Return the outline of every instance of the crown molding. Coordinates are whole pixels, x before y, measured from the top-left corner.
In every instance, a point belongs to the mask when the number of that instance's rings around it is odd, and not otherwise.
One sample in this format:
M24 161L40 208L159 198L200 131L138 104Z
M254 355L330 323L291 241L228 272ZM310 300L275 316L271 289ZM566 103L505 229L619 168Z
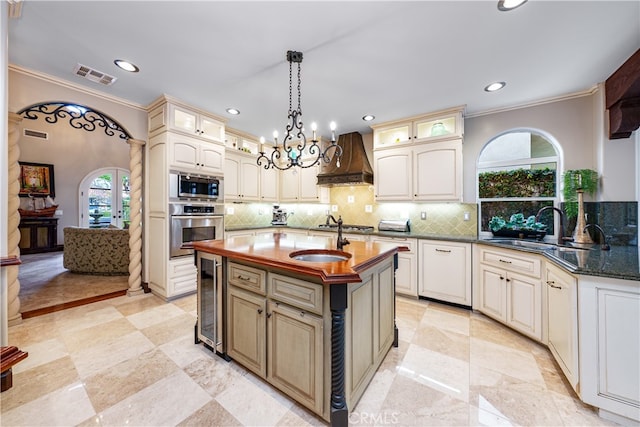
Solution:
M478 117L511 111L543 105L577 98L594 95L599 89L599 85L595 85L590 88L583 91L575 92L554 97L546 98L523 104L520 104L508 107L494 109L465 115L465 119Z
M68 81L40 72L18 66L13 64L9 64L8 69L11 71L31 77L69 89L84 93L98 98L130 108L146 112L146 108L139 104L95 90L90 89L86 87L74 84Z

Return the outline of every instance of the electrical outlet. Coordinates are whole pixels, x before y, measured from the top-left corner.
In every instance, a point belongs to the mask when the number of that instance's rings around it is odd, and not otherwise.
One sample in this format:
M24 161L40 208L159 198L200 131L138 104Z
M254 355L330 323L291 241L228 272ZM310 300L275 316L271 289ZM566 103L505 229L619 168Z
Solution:
M355 202L355 197L353 195L349 195L347 198L347 202L351 204Z
M56 210L54 215L57 216L63 216L63 211L62 209L58 209Z
M421 214L421 220L426 220L427 216L427 212L426 211L422 211Z
M469 221L470 219L470 213L468 212L464 212L464 221Z
M307 215L310 216L314 215L313 214L313 210L312 209L308 209L307 211Z
M227 215L234 215L234 208L232 207L227 207L226 212Z
M372 205L365 205L365 212L370 213L372 213L373 209L372 210Z
M331 205L331 211L334 212L338 212L338 205Z

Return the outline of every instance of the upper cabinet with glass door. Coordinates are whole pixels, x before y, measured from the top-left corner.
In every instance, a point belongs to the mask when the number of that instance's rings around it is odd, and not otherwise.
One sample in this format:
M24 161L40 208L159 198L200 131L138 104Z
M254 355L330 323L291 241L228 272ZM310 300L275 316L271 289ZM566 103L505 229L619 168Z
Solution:
M464 131L463 116L464 107L458 107L434 113L417 116L380 124L371 127L374 131L374 149L387 148L402 145L442 140L451 139L458 139L462 137Z
M181 132L187 135L200 138L206 140L224 143L225 139L225 119L186 105L165 95L164 95L152 104L152 109L149 114L149 133L154 136L157 132L169 130Z

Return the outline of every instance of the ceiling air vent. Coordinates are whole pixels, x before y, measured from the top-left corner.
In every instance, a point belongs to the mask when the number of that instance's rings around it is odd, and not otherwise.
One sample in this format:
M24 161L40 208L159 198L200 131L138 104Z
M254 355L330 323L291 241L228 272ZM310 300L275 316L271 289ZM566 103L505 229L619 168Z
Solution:
M108 75L104 73L87 66L78 63L74 69L74 74L81 77L85 78L94 82L108 86L113 84L117 79L116 77Z
M25 129L23 129L23 134L24 136L36 138L41 139L48 140L48 133L35 130Z

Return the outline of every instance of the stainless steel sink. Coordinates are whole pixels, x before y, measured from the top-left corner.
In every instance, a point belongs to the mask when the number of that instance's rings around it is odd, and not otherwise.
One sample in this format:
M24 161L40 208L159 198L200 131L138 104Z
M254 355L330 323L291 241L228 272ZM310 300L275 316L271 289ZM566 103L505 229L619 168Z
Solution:
M558 245L549 243L532 241L512 239L489 239L489 241L496 243L519 247L542 250L549 250L561 252L575 252L589 250L590 248L566 245Z
M315 250L301 250L290 253L290 258L300 261L315 262L321 262L325 263L332 262L338 262L345 261L351 258L351 254L349 253L335 250L319 249Z
M490 239L491 242L510 245L514 246L522 247L542 250L553 249L557 247L555 245L542 242L528 241L524 240L506 239Z

